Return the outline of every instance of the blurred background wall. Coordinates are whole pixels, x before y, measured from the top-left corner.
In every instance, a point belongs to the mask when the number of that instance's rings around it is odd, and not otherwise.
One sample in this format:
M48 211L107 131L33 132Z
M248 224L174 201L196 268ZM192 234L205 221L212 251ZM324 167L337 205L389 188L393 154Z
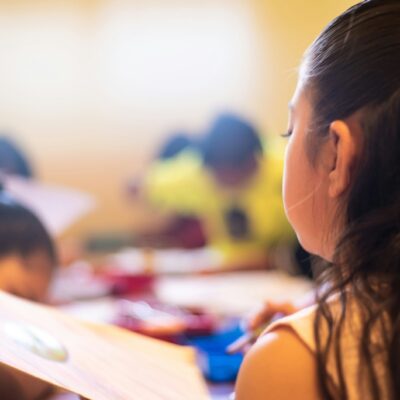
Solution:
M153 155L158 144L174 129L185 129L194 134L200 134L218 111L232 110L250 118L259 126L264 134L280 134L286 127L287 104L296 83L296 69L304 49L331 18L356 1L342 0L157 0L0 0L0 131L13 135L30 156L41 179L46 182L71 186L93 194L99 199L99 208L73 227L66 235L84 235L91 232L124 230L147 223L148 219L141 210L125 201L122 188L128 178L141 172Z

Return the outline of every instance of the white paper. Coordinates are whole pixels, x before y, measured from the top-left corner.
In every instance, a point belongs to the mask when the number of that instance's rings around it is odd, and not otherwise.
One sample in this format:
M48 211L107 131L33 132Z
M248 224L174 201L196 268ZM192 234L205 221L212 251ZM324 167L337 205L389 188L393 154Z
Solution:
M23 205L34 212L52 235L59 235L84 215L93 210L96 206L96 202L93 197L85 193L72 189L60 186L56 186L40 183L35 180L27 179L16 176L7 175L2 177L2 180L5 190Z
M220 252L208 247L197 249L153 249L150 251L137 248L126 248L115 254L110 257L109 263L112 267L117 269L126 273L140 273L149 269L149 262L151 270L159 274L182 274L218 270L222 268L222 264L223 258Z
M256 307L268 300L273 301L293 301L309 292L313 287L312 281L304 278L291 276L281 271L260 271L258 272L231 272L198 276L183 276L161 277L157 280L155 289L157 298L166 303L184 307L200 307L221 315L244 316Z

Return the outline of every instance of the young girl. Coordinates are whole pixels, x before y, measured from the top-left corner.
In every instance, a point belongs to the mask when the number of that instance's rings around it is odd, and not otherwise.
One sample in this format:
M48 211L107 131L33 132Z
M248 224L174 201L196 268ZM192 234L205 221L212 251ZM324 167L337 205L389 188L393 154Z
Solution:
M307 51L301 68L298 85L290 105L290 115L283 190L286 213L303 247L327 261L322 279L325 284L319 289L317 305L285 318L271 326L246 356L238 378L236 393L237 400L334 399L400 399L400 0L369 0L355 5L328 25Z

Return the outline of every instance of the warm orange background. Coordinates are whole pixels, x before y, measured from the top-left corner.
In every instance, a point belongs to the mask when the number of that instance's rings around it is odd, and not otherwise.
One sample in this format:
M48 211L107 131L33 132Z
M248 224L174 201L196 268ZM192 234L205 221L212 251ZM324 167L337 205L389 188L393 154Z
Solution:
M0 0L0 128L12 133L30 154L42 179L47 182L70 185L94 194L99 199L100 208L73 227L67 234L80 235L96 231L121 230L146 224L146 216L136 207L129 207L121 195L121 188L127 177L142 172L158 144L172 129L181 128L197 133L204 129L211 118L220 110L235 110L252 119L265 132L280 133L285 129L287 104L296 81L296 67L305 48L325 24L334 16L356 2L348 0L96 0Z

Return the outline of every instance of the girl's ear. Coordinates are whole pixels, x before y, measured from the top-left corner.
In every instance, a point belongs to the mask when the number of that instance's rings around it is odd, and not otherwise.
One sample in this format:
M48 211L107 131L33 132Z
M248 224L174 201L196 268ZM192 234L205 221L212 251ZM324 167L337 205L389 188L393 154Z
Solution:
M351 180L352 173L356 158L356 138L351 125L344 121L340 120L336 120L330 124L329 131L330 139L330 146L332 153L329 175L329 182L328 193L331 198L336 198L342 195L348 188Z

